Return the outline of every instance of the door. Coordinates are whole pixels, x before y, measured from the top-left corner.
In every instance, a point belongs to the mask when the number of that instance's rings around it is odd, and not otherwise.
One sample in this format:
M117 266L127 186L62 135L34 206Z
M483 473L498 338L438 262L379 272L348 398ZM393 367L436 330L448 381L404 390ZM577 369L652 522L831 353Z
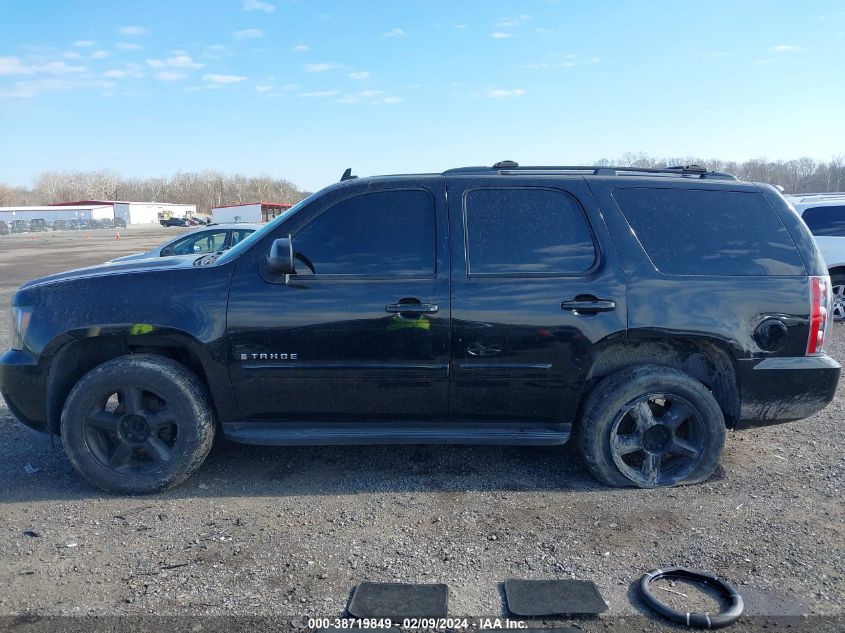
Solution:
M450 302L444 178L422 178L411 187L399 187L389 181L380 187L377 181L349 184L324 194L281 223L275 232L240 258L231 286L228 314L230 376L240 408L246 420L329 421L444 418L447 410ZM290 236L297 255L295 275L274 279L263 264L273 239Z
M454 177L447 180L452 240L452 342L453 366L449 413L453 419L526 420L571 422L575 416L579 394L597 344L626 335L625 280L585 180L519 175L503 186L502 177Z

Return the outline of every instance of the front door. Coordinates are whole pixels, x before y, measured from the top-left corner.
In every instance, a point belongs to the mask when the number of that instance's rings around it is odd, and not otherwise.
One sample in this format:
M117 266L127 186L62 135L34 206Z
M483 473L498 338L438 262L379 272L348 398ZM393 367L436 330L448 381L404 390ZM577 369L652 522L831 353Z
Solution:
M447 181L452 239L452 337L453 365L450 407L453 420L522 420L572 422L576 412L580 392L598 346L626 334L625 279L595 204L584 179L519 175L504 184L502 177L450 177Z
M231 379L239 406L246 420L285 421L338 421L443 418L447 413L450 303L445 194L443 177L422 178L411 187L400 187L389 181L348 184L320 197L281 223L273 235L257 244L240 258L231 286L228 313L228 350ZM297 255L296 273L286 279L269 276L263 262L272 241L290 234Z

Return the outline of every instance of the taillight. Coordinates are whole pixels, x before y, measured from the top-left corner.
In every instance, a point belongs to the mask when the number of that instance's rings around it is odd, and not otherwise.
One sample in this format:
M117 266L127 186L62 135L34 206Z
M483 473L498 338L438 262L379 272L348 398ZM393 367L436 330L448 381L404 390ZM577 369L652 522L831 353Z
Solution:
M830 278L827 276L809 277L810 289L810 325L806 355L815 355L823 353L828 325L828 317L831 306Z

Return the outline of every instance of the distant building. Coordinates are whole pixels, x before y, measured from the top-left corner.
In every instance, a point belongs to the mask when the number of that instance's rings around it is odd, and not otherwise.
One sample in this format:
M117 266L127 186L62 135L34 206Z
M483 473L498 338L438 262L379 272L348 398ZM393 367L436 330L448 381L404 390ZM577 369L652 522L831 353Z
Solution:
M255 223L266 222L276 217L294 205L283 203L256 202L252 203L216 207L212 209L212 221L216 223L222 223L245 222Z
M91 200L59 203L53 206L105 205L111 206L113 211L112 218L123 218L128 225L151 224L158 224L160 216L168 214L173 217L184 217L194 215L196 211L196 205L152 202L114 201Z
M8 223L15 219L28 221L37 218L53 221L59 219L96 219L113 218L114 208L109 204L80 204L56 206L52 205L34 206L0 207L0 219Z

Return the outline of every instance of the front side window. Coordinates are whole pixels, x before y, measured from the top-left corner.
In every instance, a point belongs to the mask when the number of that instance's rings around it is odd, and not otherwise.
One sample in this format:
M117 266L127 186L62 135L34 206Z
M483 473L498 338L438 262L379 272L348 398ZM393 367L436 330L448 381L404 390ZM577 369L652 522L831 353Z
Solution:
M237 229L232 231L232 235L231 242L230 246L234 246L240 242L249 235L255 231L251 229Z
M838 205L836 206L825 206L808 208L803 213L802 217L814 236L830 236L845 237L845 206Z
M293 234L294 250L309 260L317 275L399 276L430 276L435 274L435 210L433 197L429 192L421 190L395 190L366 193L341 201L318 215ZM307 274L311 272L298 261L297 272Z
M470 190L465 196L465 211L468 269L470 274L540 275L573 275L583 273L593 267L596 257L594 244L583 210L575 198L563 191L537 188L491 188Z
M225 246L226 231L216 231L214 232L203 232L197 235L192 235L184 238L174 243L172 249L174 255L200 254L217 252Z

